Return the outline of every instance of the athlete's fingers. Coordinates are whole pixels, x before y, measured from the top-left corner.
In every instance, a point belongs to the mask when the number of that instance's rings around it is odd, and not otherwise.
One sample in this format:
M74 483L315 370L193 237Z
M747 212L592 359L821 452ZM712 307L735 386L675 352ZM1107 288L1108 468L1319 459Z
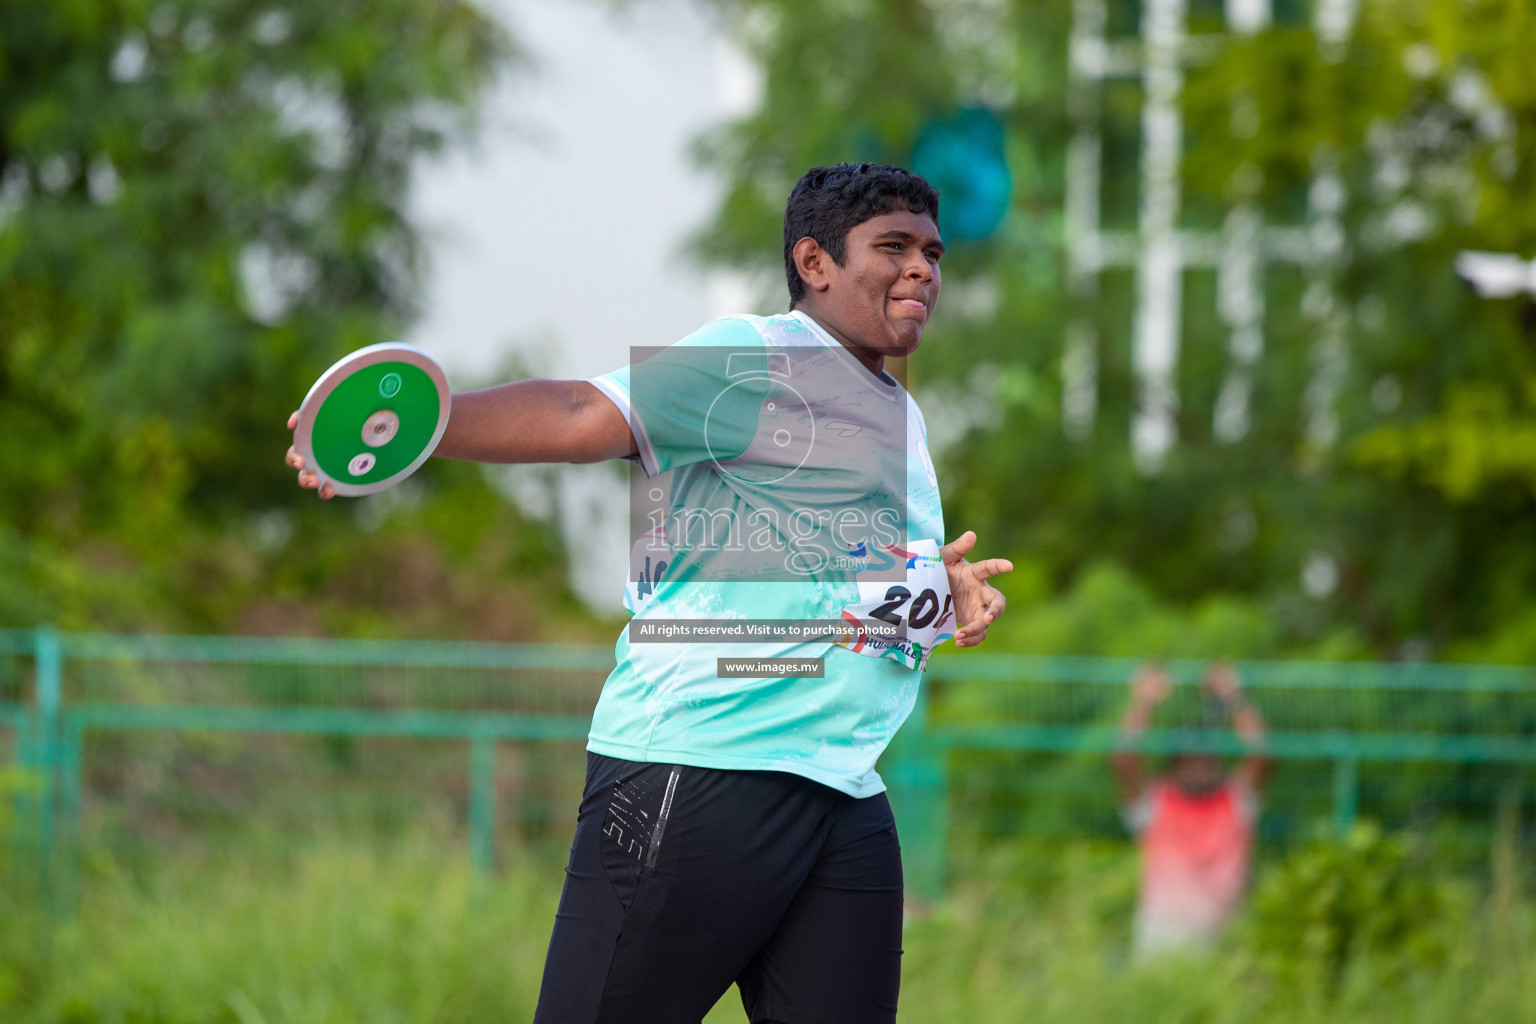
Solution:
M985 639L988 625L1002 615L1006 607L1006 597L999 590L983 584L979 597L980 608L971 618L970 622L957 628L955 635L956 646L967 648L976 646Z
M981 594L974 594L963 602L964 608L964 622L960 624L957 630L957 637L968 637L980 628L984 628L985 622L986 604ZM961 616L957 614L957 624Z
M984 597L986 604L985 621L990 622L1001 616L1006 608L1006 599L1005 594L989 586L984 590Z
M977 538L973 531L966 531L962 535L943 547L940 552L942 561L947 564L952 564L963 559L966 554L974 548Z
M304 483L303 472L305 465L305 461L294 445L289 447L286 456L286 462L291 468L301 471L300 478L300 486L311 486ZM296 427L298 418L298 411L291 413L287 421L287 428L291 430Z
M985 635L986 627L989 620L984 612L974 617L968 623L959 627L955 635L958 646L968 646L973 641L979 639ZM961 643L962 639L967 643Z
M972 569L978 579L983 580L999 574L1013 571L1013 564L1009 560L1001 558L991 558L970 564Z
M305 470L299 474L299 485L306 489L318 489L319 497L324 500L328 500L334 496L334 489L332 484L328 481L322 483L316 473L311 470Z
M978 620L961 629L956 636L957 647L974 647L986 637L986 627L984 622Z

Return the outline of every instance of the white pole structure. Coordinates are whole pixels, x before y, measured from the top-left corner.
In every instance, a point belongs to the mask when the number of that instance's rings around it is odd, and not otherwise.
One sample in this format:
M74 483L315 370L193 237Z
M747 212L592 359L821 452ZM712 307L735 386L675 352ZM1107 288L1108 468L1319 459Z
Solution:
M1225 17L1228 25L1234 33L1241 35L1250 35L1255 34L1269 27L1272 19L1272 10L1270 0L1225 0Z
M1140 251L1137 262L1137 303L1133 339L1133 364L1139 380L1140 397L1132 428L1133 455L1144 472L1156 471L1175 439L1177 396L1175 380L1181 322L1183 261L1178 234L1181 194L1182 120L1180 101L1184 83L1182 56L1187 14L1185 0L1145 0L1142 25L1144 51L1142 124L1141 197L1139 220Z
M1262 241L1263 215L1255 199L1262 184L1262 172L1247 164L1235 173L1231 188L1237 200L1224 222L1221 257L1217 269L1217 310L1228 330L1229 368L1218 395L1212 418L1212 433L1220 442L1233 443L1245 438L1249 429L1253 370L1264 350L1263 325L1265 306ZM1236 35L1254 35L1271 25L1272 12L1269 0L1226 0L1227 22ZM1255 102L1250 95L1233 96L1232 133L1250 138L1260 130Z
M1338 435L1337 396L1347 368L1349 311L1336 295L1336 280L1347 257L1347 240L1342 218L1347 196L1339 168L1338 154L1325 147L1314 153L1314 179L1308 193L1308 227L1313 255L1308 267L1309 282L1304 295L1304 313L1318 325L1312 357L1312 375L1303 398L1306 433L1313 459L1333 445ZM1313 23L1324 59L1335 63L1342 60L1358 14L1358 0L1318 0Z
M1110 268L1134 269L1137 280L1131 354L1139 389L1130 442L1139 468L1156 473L1177 438L1174 418L1179 406L1176 379L1182 325L1183 273L1186 269L1214 270L1217 276L1217 312L1228 331L1229 366L1212 413L1213 434L1225 443L1241 440L1251 427L1252 374L1264 350L1265 270L1271 262L1307 267L1308 288L1303 310L1317 326L1312 375L1303 404L1310 443L1325 448L1338 433L1333 404L1345 365L1348 316L1333 298L1333 282L1343 255L1343 184L1327 153L1318 154L1306 225L1266 225L1254 197L1262 183L1256 168L1240 168L1234 184L1235 203L1219 232L1180 230L1183 128L1180 110L1186 65L1208 59L1220 45L1220 38L1188 36L1186 0L1144 0L1140 40L1105 38L1105 0L1075 0L1069 69L1069 110L1074 132L1068 149L1065 216L1069 288L1083 313L1068 324L1061 365L1063 432L1073 440L1090 436L1098 407L1098 333L1089 312L1098 294L1098 275ZM1140 201L1136 231L1107 231L1101 226L1102 144L1100 93L1104 80L1140 78L1143 88ZM1357 14L1359 0L1318 0L1313 24L1325 60L1341 58ZM1272 0L1225 0L1228 27L1239 36L1261 32L1273 22ZM1247 130L1263 131L1255 119Z
M1241 202L1229 212L1225 223L1221 261L1217 268L1217 291L1218 311L1229 330L1229 368L1219 393L1213 414L1213 434L1219 440L1230 444L1246 437L1250 424L1250 401L1253 369L1263 351L1264 343L1262 324L1265 310L1261 248L1262 216L1255 202Z
M1528 261L1517 254L1497 253L1472 250L1459 252L1455 262L1455 272L1471 285L1479 297L1494 299L1510 298L1526 292L1536 299L1536 261Z
M1316 258L1308 267L1308 282L1303 297L1303 314L1317 326L1312 356L1312 374L1303 398L1307 438L1315 453L1329 448L1337 438L1338 424L1334 405L1347 363L1346 337L1349 317L1347 308L1336 298L1334 282L1346 252L1346 240L1341 218L1346 196L1334 153L1320 152L1314 160L1316 175L1307 195L1311 242Z
M1099 262L1092 249L1099 234L1099 200L1101 184L1100 80L1103 76L1105 10L1103 0L1075 0L1073 28L1068 50L1072 69L1068 92L1069 113L1076 127L1067 150L1065 227L1067 247L1067 285L1072 296L1083 309L1097 299ZM1081 441L1090 436L1097 411L1098 363L1098 336L1093 320L1079 315L1068 324L1061 366L1063 430L1068 438Z

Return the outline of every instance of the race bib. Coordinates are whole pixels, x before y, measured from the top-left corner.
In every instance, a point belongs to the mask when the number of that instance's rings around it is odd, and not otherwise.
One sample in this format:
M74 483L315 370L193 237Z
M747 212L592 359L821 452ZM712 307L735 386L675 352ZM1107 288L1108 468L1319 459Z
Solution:
M857 581L860 601L843 609L841 618L850 625L851 635L836 642L856 653L867 656L893 658L910 668L923 669L934 648L954 636L955 617L948 579L936 542L925 539L912 542L905 548L884 544L884 552L906 561L906 581L902 583ZM870 625L876 622L896 626L901 634L897 639L870 635Z

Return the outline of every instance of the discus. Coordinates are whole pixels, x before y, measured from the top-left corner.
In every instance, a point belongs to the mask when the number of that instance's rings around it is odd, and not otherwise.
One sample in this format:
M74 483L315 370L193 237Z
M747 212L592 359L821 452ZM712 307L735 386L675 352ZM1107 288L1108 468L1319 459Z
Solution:
M385 490L409 476L430 456L441 439L449 419L451 396L444 371L430 355L412 345L385 343L362 348L341 359L321 375L300 404L293 443L311 469L339 495L362 496Z

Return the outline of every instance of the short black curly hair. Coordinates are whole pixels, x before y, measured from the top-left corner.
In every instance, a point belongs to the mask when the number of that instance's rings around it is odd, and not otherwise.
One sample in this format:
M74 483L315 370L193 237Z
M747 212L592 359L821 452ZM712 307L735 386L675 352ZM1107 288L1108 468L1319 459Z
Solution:
M842 163L834 166L812 168L797 182L787 201L784 220L784 256L791 308L805 296L805 285L794 263L793 250L799 239L813 237L840 267L846 259L846 236L852 228L874 217L900 210L930 215L937 226L939 194L923 177L901 168L864 163Z

